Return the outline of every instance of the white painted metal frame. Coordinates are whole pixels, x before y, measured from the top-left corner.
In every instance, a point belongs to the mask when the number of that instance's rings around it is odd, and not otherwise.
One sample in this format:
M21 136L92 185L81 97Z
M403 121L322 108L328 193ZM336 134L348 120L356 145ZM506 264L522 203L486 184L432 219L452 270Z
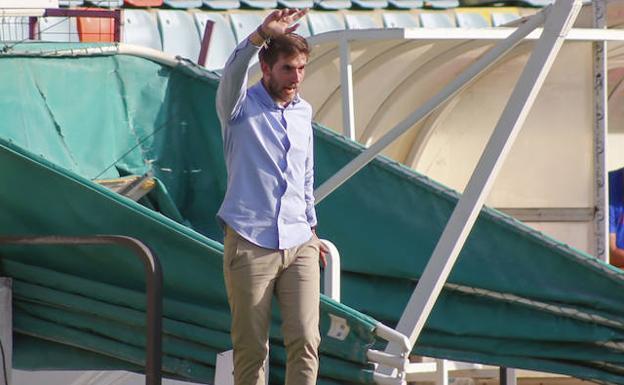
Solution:
M344 136L352 140L356 140L355 131L355 123L354 102L353 89L352 66L350 58L350 53L349 42L344 36L340 41L340 58L341 80L342 107L343 125L343 132Z
M558 0L553 6L541 12L548 13L542 36L537 43L529 60L519 80L470 180L447 225L409 301L396 329L407 336L413 346L418 338L444 284L474 223L500 168L528 114L566 36L578 14L582 4L581 0ZM385 352L392 353L398 351L398 347L389 344Z
M595 204L596 208L594 219L596 246L595 244L595 253L596 257L606 262L610 259L608 253L609 248L608 207L608 185L607 150L608 113L607 66L607 41L597 41L593 43L594 89L594 181ZM594 16L593 28L606 29L607 5L605 0L593 0L592 5Z
M324 239L320 241L323 242L329 251L326 256L327 261L327 265L324 270L324 279L323 294L340 303L340 294L341 290L340 283L340 274L341 270L340 263L340 255L335 245L329 241Z
M367 164L384 149L393 142L415 124L426 117L435 109L462 89L478 76L489 68L523 39L544 22L546 13L550 10L550 6L529 18L524 20L517 30L510 34L508 38L500 42L476 61L456 79L445 87L437 94L387 133L316 189L315 194L316 204L320 203L323 199ZM386 33L380 31L379 36L391 36L396 35L397 30L390 30ZM409 30L398 30L405 37Z

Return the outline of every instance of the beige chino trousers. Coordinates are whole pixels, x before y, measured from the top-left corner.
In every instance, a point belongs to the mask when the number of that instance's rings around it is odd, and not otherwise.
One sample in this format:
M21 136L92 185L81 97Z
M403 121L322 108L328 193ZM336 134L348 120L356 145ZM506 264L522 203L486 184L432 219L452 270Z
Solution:
M269 349L268 339L271 320L271 305L273 294L277 297L282 317L282 332L287 353L286 374L285 385L315 385L318 369L318 347L320 343L319 318L320 273L319 268L319 241L315 238L299 246L284 250L273 250L260 247L246 240L226 225L223 269L228 298L232 316L231 336L233 345L234 367L234 385L265 385L264 365Z

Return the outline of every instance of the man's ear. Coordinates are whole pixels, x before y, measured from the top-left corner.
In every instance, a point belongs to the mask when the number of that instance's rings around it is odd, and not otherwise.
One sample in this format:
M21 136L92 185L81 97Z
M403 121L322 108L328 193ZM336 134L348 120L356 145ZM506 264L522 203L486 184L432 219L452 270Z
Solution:
M264 75L268 75L270 72L270 67L266 62L262 61L260 61L261 70L263 74Z

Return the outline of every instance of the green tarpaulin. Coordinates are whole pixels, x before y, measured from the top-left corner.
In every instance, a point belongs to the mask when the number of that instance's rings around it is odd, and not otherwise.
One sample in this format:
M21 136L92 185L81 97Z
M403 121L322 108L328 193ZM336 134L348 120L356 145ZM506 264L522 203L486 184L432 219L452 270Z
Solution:
M229 349L229 316L221 273L222 233L215 219L226 186L220 129L213 104L219 77L182 61L175 68L137 57L110 53L82 58L76 49L70 53L44 56L8 55L0 58L0 223L3 235L67 235L120 234L137 237L152 247L162 262L164 274L164 369L169 376L212 382L216 353ZM624 277L620 271L549 238L494 210L483 210L416 347L417 354L569 374L582 378L624 384L624 295ZM342 256L342 305L323 297L321 383L371 383L373 370L364 357L369 347L384 348L373 332L378 320L392 326L397 322L457 200L457 194L385 158L378 158L317 206L320 235L336 244ZM15 365L22 368L139 368L143 363L144 284L142 266L130 253L109 247L3 247L0 251L2 273L15 278ZM360 146L318 125L315 129L315 169L317 186L363 150ZM137 203L110 191L91 180L143 174L150 170L161 185ZM284 355L277 316L272 329L271 382L280 384L284 371ZM327 336L330 313L349 320L350 332L345 341ZM28 44L21 49L50 51L60 46Z

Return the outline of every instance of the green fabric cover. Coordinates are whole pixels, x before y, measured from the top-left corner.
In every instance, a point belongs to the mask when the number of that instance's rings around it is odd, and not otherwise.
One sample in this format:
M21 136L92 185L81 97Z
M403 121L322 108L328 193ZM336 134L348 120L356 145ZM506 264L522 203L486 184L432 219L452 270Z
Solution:
M229 315L221 273L222 233L215 219L226 185L220 129L213 104L219 77L183 62L173 69L142 58L119 55L102 55L95 57L3 57L0 61L0 206L0 225L5 235L63 235L124 234L146 241L161 259L164 272L164 349L163 368L168 376L206 382L212 381L215 353L229 348ZM621 344L624 340L624 281L622 272L545 236L492 209L483 210L416 347L417 354L563 373L594 380L624 384ZM317 206L320 236L334 241L342 255L342 305L322 297L321 384L372 382L371 366L366 363L365 352L371 345L382 350L384 342L374 337L375 318L391 326L396 324L458 198L456 193L381 156ZM143 363L144 280L141 264L130 253L110 247L1 247L1 272L15 279L16 366L23 368L139 368ZM314 127L317 186L362 151L361 147L318 125ZM91 179L143 174L150 170L162 185L138 204L93 183ZM284 375L284 356L277 311L271 333L271 383L280 383ZM327 336L330 313L347 319L351 330L345 342ZM30 49L54 49L56 45L32 45Z

